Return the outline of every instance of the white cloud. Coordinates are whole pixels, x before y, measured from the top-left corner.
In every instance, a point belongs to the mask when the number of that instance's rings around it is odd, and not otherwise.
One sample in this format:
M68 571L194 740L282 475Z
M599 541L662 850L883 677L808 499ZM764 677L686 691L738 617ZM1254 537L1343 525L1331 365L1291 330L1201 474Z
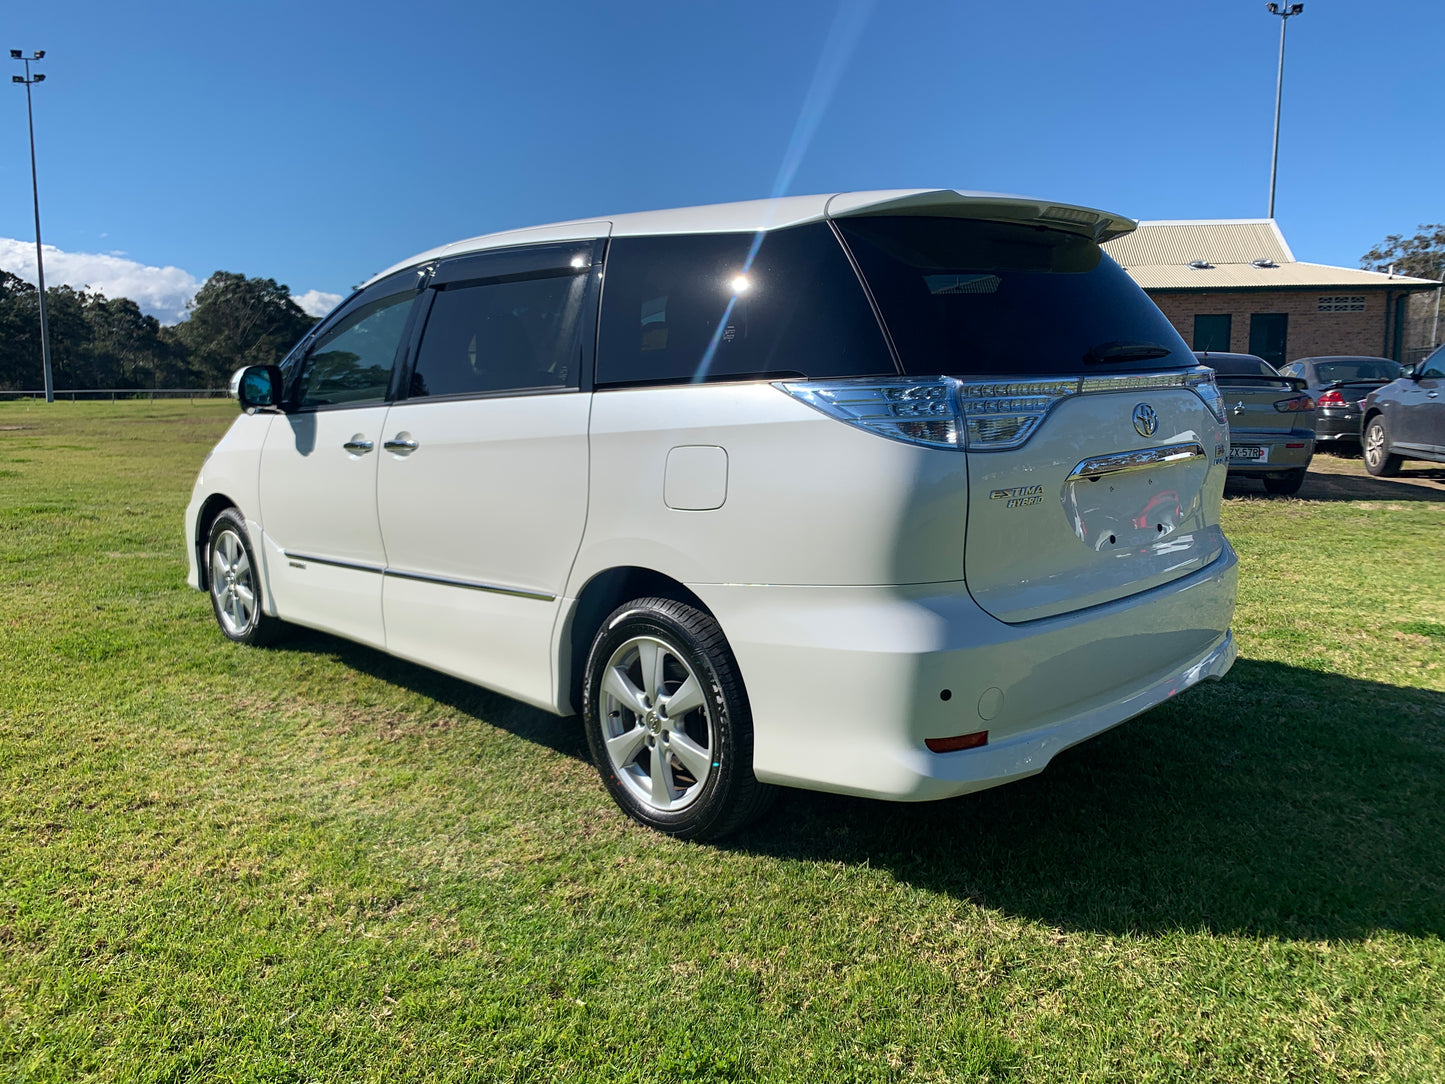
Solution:
M342 295L320 291L313 289L301 294L293 294L293 299L302 310L309 316L320 317L329 313L342 299Z
M175 324L186 317L186 306L202 284L190 273L174 266L154 267L127 258L119 251L107 253L69 253L50 245L44 245L44 260L47 286L68 285L77 290L85 289L112 297L127 297L135 301L142 311L157 318L163 324ZM0 267L33 284L37 281L35 243L0 237ZM300 307L311 316L326 314L341 300L341 296L313 289L293 297Z
M113 297L130 297L145 312L156 317L164 324L177 323L185 314L185 306L201 285L190 273L174 266L156 267L108 253L68 253L50 245L44 245L44 258L47 286L68 285L75 289L88 289ZM36 282L36 256L34 243L0 237L0 267L32 283Z

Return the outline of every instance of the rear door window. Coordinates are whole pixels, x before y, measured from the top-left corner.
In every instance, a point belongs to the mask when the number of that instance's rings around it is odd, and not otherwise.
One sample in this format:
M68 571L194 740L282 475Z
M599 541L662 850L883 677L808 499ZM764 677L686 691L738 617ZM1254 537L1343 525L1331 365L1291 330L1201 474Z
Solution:
M1178 333L1138 285L1092 240L1059 230L1025 225L917 216L839 218L837 225L869 284L906 372L912 375L1039 375L1171 369L1198 364Z
M801 376L817 379L897 373L865 293L836 238L824 222L769 232L614 238L608 251L599 338L597 385L660 384Z
M587 324L592 264L592 242L580 245L488 254L441 267L434 278L433 297L407 388L407 398L481 395L512 392L578 388L582 365L583 331Z

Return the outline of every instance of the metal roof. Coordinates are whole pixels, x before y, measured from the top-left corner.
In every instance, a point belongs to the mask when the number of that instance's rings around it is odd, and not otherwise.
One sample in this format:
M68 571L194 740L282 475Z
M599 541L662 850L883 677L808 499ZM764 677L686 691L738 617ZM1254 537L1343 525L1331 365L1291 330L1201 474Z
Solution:
M1125 268L1156 265L1186 265L1194 259L1216 264L1235 263L1248 265L1252 260L1263 258L1282 264L1295 260L1274 220L1255 220L1145 221L1131 234L1108 243L1106 251Z
M693 233L759 232L834 218L873 214L920 214L1035 223L1082 234L1101 241L1121 236L1134 228L1135 221L1124 216L1078 205L996 193L940 189L910 189L798 196L614 215L484 235L436 247L398 263L369 279L366 286L386 275L439 258L512 245L606 237Z
M1250 264L1216 264L1209 269L1199 270L1185 265L1128 267L1127 272L1145 290L1224 289L1281 289L1304 288L1338 289L1386 287L1405 290L1435 288L1439 285L1435 281L1370 271L1299 262L1292 262L1269 268L1256 267Z
M1362 288L1427 289L1440 285L1431 280L1296 261L1274 220L1170 220L1141 222L1133 233L1105 243L1104 248L1145 290L1157 290Z

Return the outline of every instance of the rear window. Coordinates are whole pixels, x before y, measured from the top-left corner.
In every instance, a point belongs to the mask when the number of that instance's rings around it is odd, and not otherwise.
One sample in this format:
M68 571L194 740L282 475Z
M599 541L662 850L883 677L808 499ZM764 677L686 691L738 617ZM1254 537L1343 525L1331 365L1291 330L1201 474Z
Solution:
M882 216L840 219L836 222L873 293L906 372L913 375L990 375L1136 371L1189 367L1198 363L1175 329L1127 274L1093 242L1081 236L1042 227L945 218Z
M1203 362L1222 376L1250 376L1276 378L1280 375L1273 367L1261 359L1248 356L1208 355Z
M1352 359L1344 361L1325 363L1316 363L1315 370L1318 380L1323 383L1359 381L1392 381L1400 376L1401 367L1398 363L1385 359Z
M765 233L681 235L614 239L609 246L605 271L596 378L597 385L637 385L801 376L817 379L897 373L862 286L827 224L820 223Z

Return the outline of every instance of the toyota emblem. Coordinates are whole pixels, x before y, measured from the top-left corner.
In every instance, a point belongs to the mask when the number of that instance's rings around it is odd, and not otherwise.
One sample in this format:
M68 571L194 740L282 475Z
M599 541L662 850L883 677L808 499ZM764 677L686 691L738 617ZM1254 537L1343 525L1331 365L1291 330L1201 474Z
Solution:
M1132 417L1135 429L1142 436L1147 437L1151 436L1157 431L1158 425L1157 415L1150 405L1141 402L1134 408Z

